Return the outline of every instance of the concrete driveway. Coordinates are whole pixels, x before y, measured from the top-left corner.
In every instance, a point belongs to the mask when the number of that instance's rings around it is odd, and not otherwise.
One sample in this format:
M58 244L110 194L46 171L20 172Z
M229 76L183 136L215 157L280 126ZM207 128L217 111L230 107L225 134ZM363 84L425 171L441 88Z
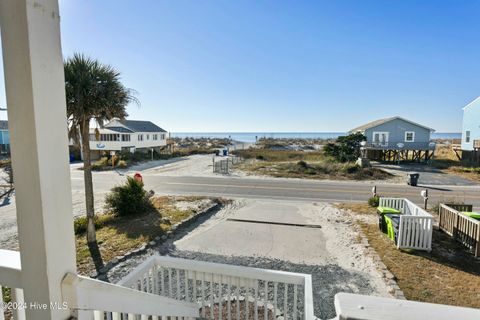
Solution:
M243 201L239 208L231 209L223 216L212 219L187 236L175 243L176 249L186 251L200 251L206 253L219 255L258 256L290 261L296 263L317 263L321 261L325 262L330 255L327 250L325 237L320 224L322 219L315 219L314 206L310 204L305 204L282 202L260 201Z

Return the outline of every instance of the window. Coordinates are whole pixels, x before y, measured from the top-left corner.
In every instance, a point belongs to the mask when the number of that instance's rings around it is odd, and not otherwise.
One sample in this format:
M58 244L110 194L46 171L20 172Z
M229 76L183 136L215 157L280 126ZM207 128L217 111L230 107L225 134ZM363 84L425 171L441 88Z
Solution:
M413 131L406 131L405 134L405 142L414 142L415 134L415 132Z
M161 139L164 140L165 140L165 134L161 134Z
M143 134L139 134L138 137L138 141L143 141Z
M130 134L122 134L122 141L130 141Z
M470 142L470 131L468 130L466 131L465 132L465 142L468 143Z
M146 140L149 140L149 134L146 134Z
M379 145L385 146L388 145L389 136L389 132L373 132L373 143Z
M158 140L158 134L153 134L152 137L153 140Z

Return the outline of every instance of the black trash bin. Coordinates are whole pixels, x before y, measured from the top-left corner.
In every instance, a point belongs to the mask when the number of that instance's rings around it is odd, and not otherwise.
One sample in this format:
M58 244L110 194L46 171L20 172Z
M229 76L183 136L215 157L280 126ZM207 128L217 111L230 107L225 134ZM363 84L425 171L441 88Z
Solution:
M408 178L407 183L412 186L417 186L418 181L419 177L419 173L413 172L412 172L408 174Z

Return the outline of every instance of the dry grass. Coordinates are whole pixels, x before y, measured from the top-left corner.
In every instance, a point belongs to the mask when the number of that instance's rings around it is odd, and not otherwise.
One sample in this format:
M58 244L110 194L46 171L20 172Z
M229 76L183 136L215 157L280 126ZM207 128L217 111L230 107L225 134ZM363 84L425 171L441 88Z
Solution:
M116 257L127 253L144 245L158 236L162 236L166 231L170 230L171 226L198 212L194 207L181 210L176 207L176 203L180 201L193 203L206 198L193 196L183 197L162 196L153 198L154 211L133 216L113 216L113 218L105 219L105 223L100 225L97 229L97 241L102 259L105 264ZM79 272L83 274L88 274L96 269L87 244L85 233L76 234L77 264ZM212 201L217 202L222 202L222 199L213 198Z
M453 151L450 146L444 145L438 145L435 151L435 158L432 163L432 166L438 169L441 169L444 173L454 174L470 180L480 181L480 167L475 163L471 163L467 161L463 161L459 160Z
M357 214L368 215L376 215L376 208L372 207L365 203L340 203L334 205L339 209L345 210L349 210Z
M254 159L261 160L269 162L287 162L292 161L296 162L301 160L310 162L314 161L321 161L326 159L322 152L316 151L303 151L281 150L259 149L247 149L245 150L240 150L234 151L234 155L235 154L245 159Z
M324 156L323 153L316 151L283 151L263 149L250 149L236 152L236 154L248 160L235 166L236 168L251 174L263 175L275 177L300 178L311 179L331 179L354 180L383 180L392 177L389 173L377 168L361 168L352 162L342 163L337 162L330 158Z
M359 222L361 229L368 239L370 244L375 250L389 270L394 274L400 287L403 291L407 299L412 300L461 306L479 308L480 304L480 263L460 245L443 233L435 230L433 236L432 253L417 251L406 251L398 250L390 239L379 231L377 224L368 224L364 222Z

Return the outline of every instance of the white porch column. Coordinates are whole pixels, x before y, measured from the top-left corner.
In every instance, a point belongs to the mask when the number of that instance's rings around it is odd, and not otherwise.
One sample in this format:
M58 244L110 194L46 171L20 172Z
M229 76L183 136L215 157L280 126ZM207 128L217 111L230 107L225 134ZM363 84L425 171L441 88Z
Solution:
M70 310L54 310L50 309L50 302L62 303L61 286L61 279L68 272L76 273L70 178L68 159L67 125L63 67L60 40L58 0L0 0L0 22L3 50L3 56L13 168L15 185L19 240L21 254L22 278L26 303L46 303L49 307L45 310L27 308L26 313L27 319L68 319Z

